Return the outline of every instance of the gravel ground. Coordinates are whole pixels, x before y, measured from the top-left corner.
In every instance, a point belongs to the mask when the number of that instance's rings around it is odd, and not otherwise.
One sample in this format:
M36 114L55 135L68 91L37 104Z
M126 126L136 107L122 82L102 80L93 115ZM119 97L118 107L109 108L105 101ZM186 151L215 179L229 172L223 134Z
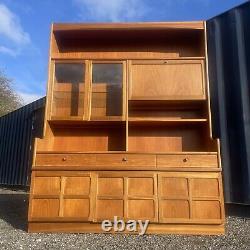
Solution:
M250 228L249 207L245 207L243 212L236 209L232 209L228 212L231 216L227 216L227 232L225 236L191 236L169 235L147 235L143 236L127 235L91 234L47 234L37 233L29 234L25 231L27 218L27 204L28 196L26 192L18 190L12 190L0 188L0 250L9 249L131 249L218 249L250 249Z

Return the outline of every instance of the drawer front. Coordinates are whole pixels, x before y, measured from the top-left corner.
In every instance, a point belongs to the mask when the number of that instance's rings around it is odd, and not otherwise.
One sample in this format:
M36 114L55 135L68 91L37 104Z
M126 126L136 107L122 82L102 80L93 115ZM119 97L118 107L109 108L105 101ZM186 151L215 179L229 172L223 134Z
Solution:
M156 157L155 155L137 154L101 154L96 156L96 166L109 167L137 167L141 168L150 167L156 167Z
M36 157L35 165L38 166L85 166L83 165L91 166L95 165L95 163L96 155L94 154L37 154Z
M214 167L218 167L218 162L217 155L205 155L199 154L195 155L195 154L178 155L172 154L174 155L157 155L157 167L207 167L209 168Z

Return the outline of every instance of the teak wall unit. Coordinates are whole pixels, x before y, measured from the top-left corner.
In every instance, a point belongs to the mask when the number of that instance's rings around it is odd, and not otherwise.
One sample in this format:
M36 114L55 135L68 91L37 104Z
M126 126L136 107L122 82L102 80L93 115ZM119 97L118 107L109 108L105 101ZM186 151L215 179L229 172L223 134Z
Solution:
M44 131L44 138L36 139L32 171L29 210L28 231L35 232L102 232L100 222L104 219L111 219L115 216L125 219L150 219L150 224L146 233L218 234L224 233L224 207L219 146L219 140L212 138L207 68L206 33L205 22L181 22L175 23L84 24L53 24L51 33L49 67L49 74Z

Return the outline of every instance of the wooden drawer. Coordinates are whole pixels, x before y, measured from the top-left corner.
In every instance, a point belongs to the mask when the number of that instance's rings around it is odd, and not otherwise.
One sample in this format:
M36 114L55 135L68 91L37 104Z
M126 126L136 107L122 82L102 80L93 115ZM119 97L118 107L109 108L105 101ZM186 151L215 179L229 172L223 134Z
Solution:
M96 155L94 154L37 154L36 157L35 165L38 166L86 166L91 166L95 165Z
M214 168L218 167L218 163L217 156L216 154L182 154L180 155L176 154L173 154L169 155L157 155L157 167L203 167Z
M96 166L107 167L134 167L143 168L152 167L156 167L156 156L154 155L140 154L99 154L101 155L96 155Z

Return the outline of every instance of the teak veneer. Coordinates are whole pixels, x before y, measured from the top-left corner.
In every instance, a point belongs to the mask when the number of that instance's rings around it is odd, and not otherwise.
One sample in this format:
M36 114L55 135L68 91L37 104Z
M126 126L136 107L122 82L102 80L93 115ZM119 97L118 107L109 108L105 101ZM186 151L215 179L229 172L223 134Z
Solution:
M53 24L51 31L47 98L43 138L36 138L32 170L28 222L28 232L103 232L100 225L103 219L113 219L115 215L127 221L131 219L151 220L146 233L210 234L223 234L225 220L219 144L219 140L212 138L206 44L206 26L204 22L165 22L159 23L81 24Z

